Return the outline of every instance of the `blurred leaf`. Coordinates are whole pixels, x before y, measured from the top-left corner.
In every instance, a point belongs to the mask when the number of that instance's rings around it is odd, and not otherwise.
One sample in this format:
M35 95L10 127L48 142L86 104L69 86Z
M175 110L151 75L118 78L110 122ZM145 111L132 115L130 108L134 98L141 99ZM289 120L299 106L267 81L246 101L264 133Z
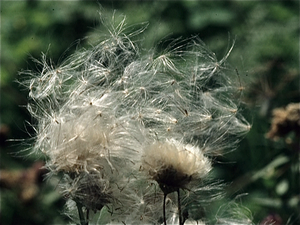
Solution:
M287 180L285 179L283 180L277 184L276 189L276 191L278 195L282 195L286 193L289 189L289 184Z

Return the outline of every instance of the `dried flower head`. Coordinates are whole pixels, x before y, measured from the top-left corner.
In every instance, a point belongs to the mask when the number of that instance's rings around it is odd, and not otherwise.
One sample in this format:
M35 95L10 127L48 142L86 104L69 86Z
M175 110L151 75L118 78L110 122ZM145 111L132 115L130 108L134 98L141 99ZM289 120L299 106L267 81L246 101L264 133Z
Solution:
M280 137L285 137L288 133L292 132L296 132L295 133L298 138L300 135L300 103L291 103L286 106L286 108L278 108L274 109L272 114L273 114L272 122L270 131L267 133L267 137L275 140L279 138Z
M107 205L113 201L112 189L108 180L101 177L101 175L82 172L78 175L74 176L76 178L72 179L70 175L65 174L64 180L62 188L63 188L62 195L67 199L71 199L76 202L81 204L89 209L96 210L100 210L106 205ZM66 187L65 182L67 185Z

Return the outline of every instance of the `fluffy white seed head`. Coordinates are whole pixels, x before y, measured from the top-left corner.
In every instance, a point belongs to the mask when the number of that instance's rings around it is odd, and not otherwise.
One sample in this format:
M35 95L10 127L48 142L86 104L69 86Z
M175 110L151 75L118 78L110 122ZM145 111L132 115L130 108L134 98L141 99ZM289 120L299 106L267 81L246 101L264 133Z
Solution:
M205 177L211 169L211 164L208 158L204 156L199 148L191 145L185 145L177 141L173 140L167 140L164 142L155 142L145 147L144 151L143 160L143 166L145 170L149 173L150 177L158 183L164 192L172 192L181 188L183 189L188 188L189 183L194 180L201 179Z
M35 147L40 149L49 159L47 163L48 167L54 172L62 171L67 172L79 172L83 171L88 172L95 171L100 172L106 170L118 170L117 168L129 163L132 168L139 156L139 151L141 139L140 125L134 122L130 123L129 119L125 116L116 118L114 109L110 107L112 102L114 102L116 95L107 94L99 97L94 93L90 93L90 97L83 99L79 98L62 106L55 117L50 116L40 120L39 131Z
M158 223L161 219L160 211L162 204L157 198L161 198L161 192L149 187L149 182L157 182L165 195L184 188L183 201L188 206L200 205L199 201L193 201L187 196L194 192L203 191L199 181L204 180L211 169L211 162L205 155L223 154L224 150L233 149L238 141L238 137L244 135L251 127L239 113L239 99L235 98L236 92L231 69L225 64L233 46L220 61L197 37L186 40L174 40L162 54L142 52L132 37L143 32L143 27L130 34L125 34L125 19L115 26L109 26L109 34L89 49L84 49L72 55L60 66L56 67L46 62L45 55L40 63L42 67L39 75L29 72L22 73L31 76L30 80L23 82L29 89L30 102L27 109L37 121L35 128L37 134L34 150L43 152L47 158L46 166L55 174L62 172L68 178L61 183L64 195L94 210L98 210L105 206L114 205L116 199L121 202L120 206L125 209L123 217L127 223ZM170 206L167 214L170 218L173 202L169 200ZM139 173L140 164L146 173L146 177Z

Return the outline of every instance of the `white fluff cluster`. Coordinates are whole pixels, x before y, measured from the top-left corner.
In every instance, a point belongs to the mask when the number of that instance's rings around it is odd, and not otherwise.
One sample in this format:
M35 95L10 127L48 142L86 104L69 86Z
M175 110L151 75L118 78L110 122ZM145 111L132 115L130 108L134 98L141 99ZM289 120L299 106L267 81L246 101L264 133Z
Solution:
M207 175L211 168L209 159L204 156L201 150L196 147L189 145L184 146L180 142L173 140L168 140L165 142L156 142L144 148L144 154L143 163L146 170L149 171L149 175L160 184L160 188L165 192L169 193L174 191L179 188L184 189L188 189L189 183L194 180L198 180L203 178Z
M120 221L132 224L141 223L160 223L172 220L175 201L172 196L166 199L165 207L167 219L162 217L162 203L163 193L167 194L184 189L184 201L189 202L189 194L199 189L211 168L210 156L221 154L225 151L233 149L238 141L238 137L246 133L251 127L239 112L239 99L238 76L225 63L232 49L220 60L197 38L173 41L162 54L152 51L142 51L133 39L142 32L143 28L127 35L124 19L116 26L111 26L108 37L89 49L78 50L61 65L56 67L48 64L45 55L40 63L43 69L37 74L28 71L22 73L31 77L23 83L29 88L29 99L28 110L37 121L35 127L37 135L34 150L44 153L50 174L64 174L60 185L64 196L83 206L84 210L101 210L106 207L111 213L111 222ZM192 222L193 218L186 213L186 219Z

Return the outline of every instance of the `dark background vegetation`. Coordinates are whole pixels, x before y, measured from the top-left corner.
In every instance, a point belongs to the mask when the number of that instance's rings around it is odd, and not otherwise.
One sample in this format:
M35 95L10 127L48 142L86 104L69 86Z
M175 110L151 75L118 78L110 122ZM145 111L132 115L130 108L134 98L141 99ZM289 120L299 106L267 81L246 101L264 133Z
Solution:
M145 22L149 22L148 28L142 36L145 48L155 45L162 39L198 35L221 60L229 45L235 37L236 43L229 60L232 66L237 69L244 89L241 99L241 108L252 125L252 129L242 141L237 150L219 159L220 164L214 168L215 179L221 179L229 183L228 196L233 199L239 195L238 201L251 210L254 223L258 224L264 221L273 221L277 224L300 224L299 132L291 130L275 139L266 137L272 122L272 110L279 107L285 107L291 103L300 102L299 95L299 1L232 1L50 1L1 1L1 119L0 123L1 165L1 179L0 184L1 203L0 220L3 225L67 224L69 219L61 214L64 201L55 190L58 181L47 182L43 181L44 170L39 169L43 163L34 155L30 153L30 135L35 134L26 121L33 122L26 110L27 94L15 81L22 78L17 76L19 71L28 69L37 70L31 58L41 58L41 52L45 52L54 64L58 64L78 47L87 47L102 34L103 27L100 23L99 11L110 17L115 9L115 16L125 14L127 25ZM20 141L11 141L16 138Z

